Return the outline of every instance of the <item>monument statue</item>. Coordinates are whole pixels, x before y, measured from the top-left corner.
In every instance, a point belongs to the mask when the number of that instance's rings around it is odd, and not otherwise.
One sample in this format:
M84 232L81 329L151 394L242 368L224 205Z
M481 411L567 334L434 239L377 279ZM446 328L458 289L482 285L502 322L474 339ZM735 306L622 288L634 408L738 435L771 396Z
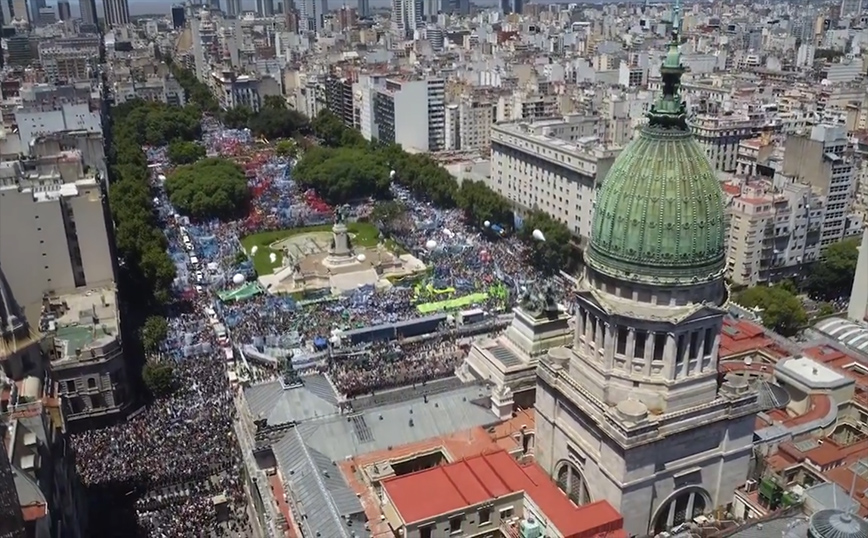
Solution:
M344 223L345 219L343 208L337 205L334 210L334 224L340 224Z

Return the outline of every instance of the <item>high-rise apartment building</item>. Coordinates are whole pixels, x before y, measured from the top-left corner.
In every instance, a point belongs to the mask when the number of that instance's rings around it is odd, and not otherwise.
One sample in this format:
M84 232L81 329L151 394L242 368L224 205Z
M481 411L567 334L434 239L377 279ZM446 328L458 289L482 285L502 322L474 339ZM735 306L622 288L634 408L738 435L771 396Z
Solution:
M91 80L96 76L99 59L100 39L98 35L82 35L69 38L47 39L40 42L38 48L40 63L43 67L47 80L53 84L66 84Z
M108 28L127 25L130 24L130 16L128 0L104 0L104 15L105 23Z
M371 13L370 6L370 0L358 0L358 17L363 18L370 17Z
M756 137L765 125L765 116L761 113L745 113L743 114L724 115L700 114L692 117L690 121L690 127L695 136L695 140L703 147L710 162L716 170L731 172L735 170L739 143L745 140Z
M299 32L317 32L322 29L322 16L323 18L322 5L316 0L297 0L297 4L299 23Z
M785 279L795 277L808 266L818 260L821 252L820 235L825 217L825 200L807 184L792 182L790 178L782 176L774 180L759 178L740 178L727 184L727 190L732 196L728 209L729 226L727 248L727 273L735 285L753 286L759 284L775 284Z
M406 148L421 151L437 152L445 149L445 79L434 77L414 78L388 77L379 80L379 85L373 88L372 98L369 104L372 108L371 137L388 143L398 143ZM360 121L364 114L360 113Z
M820 241L821 249L840 240L852 233L851 213L855 188L856 170L851 144L844 127L835 125L817 125L812 128L809 135L789 135L786 139L782 172L785 176L792 177L795 181L808 184L824 197L826 201Z

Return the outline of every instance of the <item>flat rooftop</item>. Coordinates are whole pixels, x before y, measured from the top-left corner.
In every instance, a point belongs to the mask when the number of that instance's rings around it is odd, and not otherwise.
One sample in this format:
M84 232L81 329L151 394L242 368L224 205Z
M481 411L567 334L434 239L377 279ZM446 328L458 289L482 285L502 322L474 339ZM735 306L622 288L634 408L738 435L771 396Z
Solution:
M799 358L785 359L778 362L776 371L780 374L784 374L801 382L806 386L810 388L836 388L853 382L826 365L808 357L797 357Z
M43 308L40 326L43 331L54 335L60 355L59 360L75 358L78 352L101 345L119 334L116 288L112 285L84 290L79 292L52 297L48 302L48 306Z

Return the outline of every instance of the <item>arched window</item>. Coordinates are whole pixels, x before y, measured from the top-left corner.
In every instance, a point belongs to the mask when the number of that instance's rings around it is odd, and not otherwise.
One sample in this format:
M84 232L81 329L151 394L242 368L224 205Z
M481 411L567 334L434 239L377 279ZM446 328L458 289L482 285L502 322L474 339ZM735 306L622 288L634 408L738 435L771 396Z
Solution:
M572 502L578 505L583 505L591 502L590 494L588 488L587 483L581 471L573 464L569 462L562 462L558 468L555 476L558 487L565 492Z
M693 486L675 492L666 499L657 510L652 529L654 535L670 529L705 513L711 506L710 497L701 487Z

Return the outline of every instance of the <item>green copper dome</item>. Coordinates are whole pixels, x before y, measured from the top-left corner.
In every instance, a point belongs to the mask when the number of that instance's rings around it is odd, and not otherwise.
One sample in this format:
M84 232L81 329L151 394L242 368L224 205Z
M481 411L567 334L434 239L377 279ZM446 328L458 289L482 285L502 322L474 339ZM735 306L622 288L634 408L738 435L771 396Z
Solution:
M725 266L724 219L724 199L720 184L702 148L694 139L687 126L685 107L679 96L680 79L683 72L675 39L661 69L663 84L662 95L649 114L649 122L616 159L597 193L590 245L586 253L586 263L595 270L616 278L662 285L683 285L720 278Z

